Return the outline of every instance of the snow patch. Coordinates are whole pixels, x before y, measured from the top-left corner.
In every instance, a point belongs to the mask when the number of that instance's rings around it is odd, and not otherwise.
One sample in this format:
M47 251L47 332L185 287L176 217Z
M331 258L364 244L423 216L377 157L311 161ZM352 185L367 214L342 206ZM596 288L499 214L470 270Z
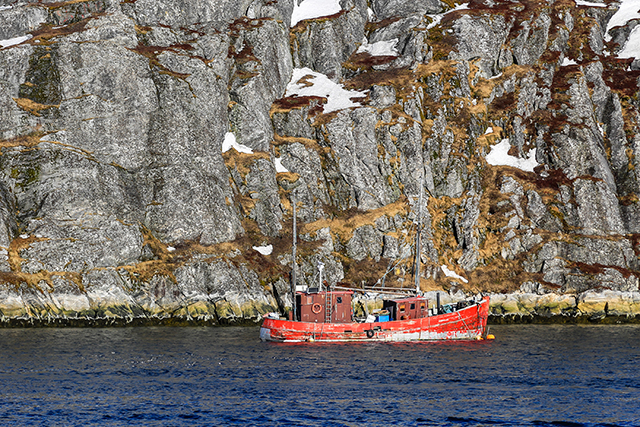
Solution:
M28 35L22 36L9 39L5 40L0 40L0 48L6 48L12 46L17 45L26 41L32 38L32 35Z
M609 32L612 28L625 25L629 21L633 19L640 19L640 0L622 0L616 13L612 16L607 25L605 33L605 40L610 42L611 38Z
M493 133L493 129L492 127L488 127L485 132L485 135Z
M273 247L272 245L269 245L265 246L252 246L252 248L263 255L270 255L273 251Z
M169 252L173 252L177 249L175 247L169 246L167 248L168 253Z
M398 56L398 53L395 47L398 42L397 38L391 40L385 41L379 41L372 44L368 43L366 37L362 44L355 53L368 53L372 56Z
M446 266L442 264L441 269L445 275L445 276L450 277L461 280L465 283L469 283L467 279L457 274Z
M237 143L236 139L234 134L230 132L226 132L224 140L222 146L222 154L228 151L233 147L238 153L242 153L251 154L253 153L252 149L244 145Z
M292 0L294 4L294 8L291 17L291 27L294 27L298 22L309 19L313 19L333 15L341 11L342 9L339 3L339 0L304 0L299 6L297 0Z
M5 10L12 9L12 6L0 6L0 11Z
M536 150L535 148L529 151L527 159L523 159L507 154L511 146L508 139L503 139L500 143L492 147L491 152L486 157L487 162L491 165L498 166L511 166L525 171L532 172L535 167L539 165L535 158L536 154Z
M306 67L299 69L297 68L293 70L292 78L286 89L285 96L314 96L327 98L327 101L323 108L323 113L328 113L342 109L361 106L361 104L351 101L352 97L362 97L366 96L366 91L356 91L344 89L343 85L331 81L326 75L313 71ZM300 81L303 77L307 77L301 83Z
M617 55L618 58L636 58L640 59L640 25L637 25L631 32L628 39L623 48Z
M290 171L287 168L282 165L282 161L281 157L278 157L274 159L275 168L277 173L285 173Z
M576 0L576 4L577 6L596 7L606 7L607 5L603 3L598 3L580 0Z
M566 57L565 57L561 65L562 66L578 65L575 61L570 59Z
M470 3L465 3L460 5L455 8L448 11L444 13L438 14L427 14L426 16L432 19L433 20L429 25L428 23L427 30L428 30L438 25L442 19L445 15L454 11L468 9L468 4Z

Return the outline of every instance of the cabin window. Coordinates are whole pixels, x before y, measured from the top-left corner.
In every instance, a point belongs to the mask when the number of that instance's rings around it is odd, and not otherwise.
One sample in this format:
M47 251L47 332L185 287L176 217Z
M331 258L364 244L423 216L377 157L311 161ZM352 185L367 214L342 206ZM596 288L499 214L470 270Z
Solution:
M415 308L415 303L411 303L410 308L412 310L416 309Z
M340 297L337 297L336 302L339 304L343 303L342 302L342 297L338 296Z
M425 309L425 303L421 303L420 306L421 310L424 311Z
M405 305L403 304L399 306L399 311L404 312L405 310Z

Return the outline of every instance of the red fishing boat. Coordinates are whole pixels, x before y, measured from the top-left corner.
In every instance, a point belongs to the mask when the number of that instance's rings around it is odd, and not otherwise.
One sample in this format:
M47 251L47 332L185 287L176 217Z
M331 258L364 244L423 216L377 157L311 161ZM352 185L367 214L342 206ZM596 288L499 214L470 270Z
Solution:
M422 211L422 190L419 199L420 212L417 218L417 228L414 270L415 287L414 295L384 300L382 309L370 314L365 310L366 318L356 318L353 314L352 302L353 290L343 290L335 291L322 279L324 266L322 262L318 263L318 288L309 288L304 292L298 292L296 288L296 203L292 198L293 216L293 238L292 255L293 263L291 289L293 306L288 319L279 317L278 313L270 313L264 316L259 336L263 341L296 342L387 341L448 340L465 340L492 339L493 335L488 335L487 324L489 305L489 297L457 302L453 304L440 305L440 294L436 294L435 304L430 308L428 299L421 295L419 275L420 259L420 239ZM424 188L421 181L420 189Z
M489 307L489 297L443 305L437 304L429 310L429 300L420 296L384 300L383 309L360 320L353 318L351 313L352 291L323 291L298 292L296 296L297 315L295 320L282 319L272 314L265 316L260 332L260 338L265 341L290 342L388 341L447 340L475 340L487 338L487 322Z

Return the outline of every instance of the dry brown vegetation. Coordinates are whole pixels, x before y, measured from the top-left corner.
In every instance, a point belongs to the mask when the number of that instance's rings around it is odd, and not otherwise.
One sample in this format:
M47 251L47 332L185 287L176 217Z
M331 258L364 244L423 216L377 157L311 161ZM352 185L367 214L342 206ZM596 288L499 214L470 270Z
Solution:
M29 236L25 238L19 237L12 240L7 252L8 261L11 271L4 272L0 272L0 284L11 285L16 292L24 286L40 293L53 292L54 288L54 277L60 277L64 279L67 284L72 284L75 288L75 292L85 292L81 274L74 272L52 272L41 270L36 273L27 273L22 271L22 263L26 261L19 253L23 250L28 249L30 245L36 242L43 242L49 239L33 236Z
M399 214L405 216L408 212L408 205L406 199L403 197L398 201L374 210L364 212L355 210L342 211L341 215L331 219L325 218L306 224L301 228L301 232L312 235L322 228L329 228L332 234L342 241L346 242L350 240L353 234L356 229L365 225L375 225L375 221L382 216L385 215L389 217L393 217Z
M27 135L20 136L13 138L4 140L0 140L0 154L2 154L2 149L6 148L21 147L28 149L35 147L39 145L42 137L46 135L46 133L39 131L35 131Z
M52 44L54 38L67 36L71 34L84 31L87 24L93 19L103 16L103 14L96 14L90 17L68 25L59 26L55 26L51 24L47 24L41 25L38 29L31 32L33 37L26 42L35 46L44 46Z
M270 156L268 152L240 153L233 148L222 154L222 156L228 169L238 171L242 177L245 177L250 171L253 164L259 159L263 159L270 160Z
M169 69L160 63L158 57L161 53L165 52L182 53L180 52L190 51L194 49L190 44L183 43L181 44L175 44L167 47L159 46L148 46L141 43L133 49L128 49L149 59L149 65L150 69L157 68L160 74L166 74L181 80L187 79L191 74L185 73L178 73Z
M27 98L13 98L17 106L24 111L39 117L41 116L40 111L47 110L47 109L56 108L56 109L60 107L60 105L44 105Z

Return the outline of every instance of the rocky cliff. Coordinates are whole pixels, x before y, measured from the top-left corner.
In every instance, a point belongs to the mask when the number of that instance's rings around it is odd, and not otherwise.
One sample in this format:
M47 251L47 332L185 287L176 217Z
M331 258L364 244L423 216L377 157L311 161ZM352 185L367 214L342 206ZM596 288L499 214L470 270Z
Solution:
M316 263L323 261L328 282L359 286L412 287L414 238L422 209L421 288L426 292L441 290L451 297L490 292L495 319L640 319L640 112L640 62L630 54L640 42L640 15L620 2L474 0L460 5L449 0L93 0L0 0L0 310L3 324L216 323L257 320L264 311L285 310L290 303L292 200L296 201L300 237L297 260L301 284L313 280Z

